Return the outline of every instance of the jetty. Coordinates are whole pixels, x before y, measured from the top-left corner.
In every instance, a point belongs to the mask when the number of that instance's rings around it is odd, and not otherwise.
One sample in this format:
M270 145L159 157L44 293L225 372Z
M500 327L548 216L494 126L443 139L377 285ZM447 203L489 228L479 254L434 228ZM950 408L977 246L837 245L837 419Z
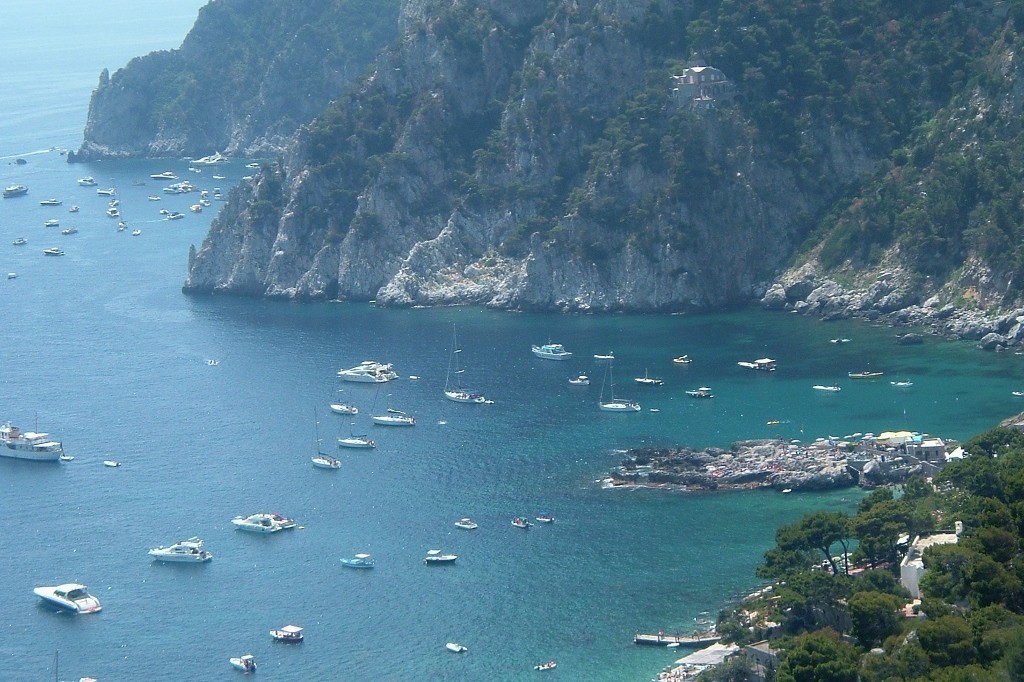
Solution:
M636 633L634 637L634 644L652 646L676 646L701 647L718 642L722 637L713 631L684 634L659 632L655 634Z

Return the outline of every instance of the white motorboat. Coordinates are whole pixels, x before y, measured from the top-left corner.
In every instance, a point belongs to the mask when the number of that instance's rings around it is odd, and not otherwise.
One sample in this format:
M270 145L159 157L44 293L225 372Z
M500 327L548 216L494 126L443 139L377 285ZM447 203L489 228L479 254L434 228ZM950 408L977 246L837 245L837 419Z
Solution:
M448 642L445 646L447 650L457 653L462 653L468 651L468 648L465 646L455 642Z
M646 369L644 377L637 377L633 380L638 384L642 385L655 386L660 386L664 383L662 379L658 378L650 378Z
M578 375L578 376L569 380L570 385L578 385L582 386L589 385L590 383L589 377L585 375Z
M264 533L270 533L277 532L283 529L283 526L272 519L269 514L259 513L245 517L241 516L235 517L232 521L237 529L251 532Z
M159 173L151 174L149 178L156 180L177 180L178 176L171 171L166 171Z
M156 560L165 562L198 563L210 561L213 557L212 553L203 548L203 541L197 537L193 537L186 540L180 541L166 547L157 547L149 550L148 554Z
M44 227L56 227L60 224L58 219L49 219L45 221L44 222Z
M70 227L62 230L61 234L65 236L73 235L78 233L78 229L74 227Z
M120 218L120 213L118 207L109 207L106 211L107 216L111 218Z
M459 528L464 529L470 530L478 528L478 524L472 521L470 518L467 517L457 520L454 525Z
M693 361L687 355L683 355L675 358L671 361L675 364L683 365L684 364L689 364Z
M28 191L28 187L21 185L11 185L4 189L2 194L3 198L9 198L26 195Z
M371 555L367 553L358 553L350 558L343 558L339 560L344 567L366 569L375 567L375 563Z
M17 237L12 243L16 246L24 245L28 243L27 239L23 237Z
M572 353L565 350L562 344L558 344L550 343L539 346L535 345L531 347L533 354L539 358L553 360L566 360L572 357Z
M714 396L711 388L704 386L694 389L685 391L686 395L691 397L704 399L713 398Z
M544 663L538 664L534 666L534 669L538 671L543 671L550 670L556 667L557 665L556 661L552 660Z
M376 447L375 441L366 436L360 436L352 435L348 437L338 437L337 442L339 447L362 449L371 449Z
M546 512L542 512L535 517L537 522L544 523L554 523L554 518L552 514Z
M761 371L775 371L777 362L773 359L767 358L761 358L751 362L747 361L740 361L736 364L745 368Z
M198 159L194 159L191 163L192 165L205 166L221 165L229 162L229 158L218 152L216 152L211 155L205 156Z
M233 657L229 659L229 662L235 669L240 670L248 674L255 672L257 668L255 660L253 655L248 654L238 657Z
M605 354L594 354L593 357L595 360L606 361L614 360L614 356L612 352Z
M336 403L332 403L330 406L331 411L338 414L353 415L358 414L358 408L350 404Z
M98 184L92 176L87 176L82 178L78 179L77 183L81 186L95 186Z
M112 468L116 468L121 466L121 462L114 460L104 460L103 462L104 466Z
M359 383L383 383L397 378L398 374L393 370L393 366L389 363L381 363L374 361L365 361L352 368L339 370L336 375L344 381Z
M823 385L819 384L813 386L814 391L815 390L827 392L837 392L841 391L841 387L835 384L831 385Z
M115 188L102 188L96 190L97 195L102 196L113 196L117 193Z
M339 469L341 464L340 460L323 453L319 453L311 458L312 465L317 468L332 469Z
M454 554L447 553L442 553L442 551L437 549L428 550L423 562L427 565L437 565L451 563L457 560L458 556Z
M303 628L295 625L286 625L280 628L271 630L269 635L276 641L291 643L298 643L303 641L304 637L303 632Z
M140 229L136 229L131 232L132 237L133 236L139 236L143 233L142 232Z
M34 588L33 592L46 602L64 610L76 613L95 613L101 610L100 600L89 594L86 586L75 583L68 583L56 586L46 586Z
M39 206L58 206L62 204L62 200L54 198L46 199L39 202Z
M8 272L7 275L7 279L11 280L12 279L16 279L17 277L17 273L15 272Z
M35 461L59 461L60 456L64 454L61 442L50 440L48 433L23 432L17 427L8 422L0 427L0 457L30 460Z
M273 513L263 513L258 515L266 516L271 520L279 525L283 529L292 529L297 527L297 523L291 518L287 517L275 512Z
M397 410L393 410L389 408L385 414L377 415L371 415L371 419L374 424L385 426L413 426L417 423L415 417L406 414Z
M895 380L890 382L891 385L898 388L905 388L913 386L913 382L908 380Z
M69 213L77 213L81 210L80 209L78 205L72 205L69 209Z
M529 520L524 517L515 517L511 522L513 526L520 528L526 529L530 528L533 524Z
M635 401L614 397L614 383L611 363L609 363L606 376L609 380L611 397L606 401L603 396L604 392L604 380L602 384L601 394L599 398L599 409L603 411L614 412L641 412L641 405Z
M472 390L461 387L461 375L465 370L460 367L459 354L463 351L458 346L456 332L453 324L453 339L444 392L445 397L451 401L461 403L484 404L491 402L483 395Z
M62 256L66 253L61 249L57 247L51 247L43 250L44 255L49 256Z

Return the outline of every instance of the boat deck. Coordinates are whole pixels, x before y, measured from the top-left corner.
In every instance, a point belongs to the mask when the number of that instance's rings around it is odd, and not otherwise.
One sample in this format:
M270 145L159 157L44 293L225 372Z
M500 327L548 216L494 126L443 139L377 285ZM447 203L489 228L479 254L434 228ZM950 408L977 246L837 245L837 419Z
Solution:
M684 646L703 646L717 642L721 639L720 635L708 632L702 633L680 634L656 633L658 634L647 634L637 633L634 637L634 643L638 645L665 646L673 645Z

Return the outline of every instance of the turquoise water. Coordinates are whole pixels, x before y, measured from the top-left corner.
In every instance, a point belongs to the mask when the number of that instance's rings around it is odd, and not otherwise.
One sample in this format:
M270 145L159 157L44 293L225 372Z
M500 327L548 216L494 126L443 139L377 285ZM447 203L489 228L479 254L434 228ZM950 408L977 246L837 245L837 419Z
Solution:
M75 147L98 69L180 41L199 3L141 7L125 1L99 17L67 3L76 20L26 21L31 7L0 7L1 49L33 66L3 92L0 158L25 157L27 166L0 165L0 184L29 184L29 197L0 201L0 272L18 272L16 280L0 279L0 419L53 432L76 460L52 467L0 459L0 489L6 529L0 536L3 645L0 666L4 679L44 679L58 650L62 679L91 675L103 680L236 679L226 659L249 651L258 657L261 680L533 680L533 664L556 658L561 679L647 680L677 654L632 646L635 630L687 630L757 584L752 572L778 527L815 508L852 509L857 491L782 496L770 492L690 494L602 489L594 482L619 461L619 449L644 444L726 445L735 439L774 436L802 439L904 428L963 439L1022 409L1010 393L1024 386L1021 356L984 354L966 344L931 341L920 347L896 347L891 329L756 312L693 316L572 316L506 313L477 309L385 310L362 304L303 304L182 296L187 248L202 241L216 206L176 222L162 221L157 208L185 211L195 196L146 200L159 189L148 174L169 169L209 189L212 170L196 177L180 161L124 162L69 166L50 147ZM104 601L104 612L87 618L56 614L37 603L32 587L72 580L84 582ZM454 323L458 327L465 381L495 401L493 405L456 405L441 397ZM349 432L371 432L380 446L373 452L339 450L341 471L312 469L315 410L325 447ZM205 566L153 565L145 550L193 535L201 535L216 558ZM640 414L616 415L597 411L603 369L590 356L614 350L617 393L643 403ZM232 516L272 509L296 517L304 528L259 538L233 531ZM336 383L335 371L366 359L393 362L402 378L381 388ZM125 218L143 234L133 238L102 213L107 201L74 181L87 173L118 189ZM413 429L373 428L366 414L389 404L418 416ZM308 641L296 647L274 645L266 632L287 622L305 626ZM577 354L564 364L535 359L528 346L552 339ZM558 521L523 532L510 526L511 517L551 511ZM337 559L367 550L378 560L373 571L344 571ZM431 547L459 553L454 566L426 569L420 560ZM780 361L770 376L741 369L734 363L768 355ZM327 413L327 404L339 397L363 409L355 420ZM852 383L844 375L864 369L883 369L885 381ZM715 388L715 400L690 401L683 391L703 384ZM67 238L41 224L53 216L81 231ZM666 379L662 388L638 388L631 379L646 372ZM475 532L460 531L451 524L466 514L481 524ZM225 189L247 171L237 162L225 168ZM590 387L571 387L566 380L583 371L594 379ZM810 386L835 381L844 391L824 396ZM446 641L463 642L470 652L457 657L443 648ZM670 359L685 352L695 360L689 367L672 366ZM56 244L68 254L45 259L40 250ZM19 32L8 29L13 11L25 13ZM914 380L910 390L895 390L888 378ZM56 209L37 205L50 195L65 201ZM101 466L109 457L123 461L119 470ZM71 71L62 60L67 53L81 62ZM29 237L29 246L11 247L15 236ZM128 34L127 46L107 41Z

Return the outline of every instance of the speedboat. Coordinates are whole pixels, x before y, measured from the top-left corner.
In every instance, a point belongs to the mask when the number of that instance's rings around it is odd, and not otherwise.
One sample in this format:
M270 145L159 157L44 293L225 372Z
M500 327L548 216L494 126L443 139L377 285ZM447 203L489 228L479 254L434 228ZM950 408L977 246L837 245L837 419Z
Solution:
M572 357L572 353L565 350L562 344L549 343L540 346L534 345L531 348L534 355L540 358L552 360L565 360Z
M470 530L478 528L478 524L472 521L470 518L467 517L457 520L454 525L459 528L464 529Z
M851 341L851 339L847 338L832 338L834 339L830 339L830 342L834 344L840 344L847 343Z
M28 188L23 185L11 185L4 189L2 194L3 198L10 198L24 195L28 193Z
M151 195L147 197L149 201L161 201L161 197L157 195Z
M525 517L515 517L511 522L513 526L526 529L530 528L533 524L528 521Z
M44 206L58 206L62 204L61 200L53 198L45 199L39 202L39 205Z
M77 183L81 186L95 186L98 184L92 176L87 176L82 178L78 179Z
M69 213L77 213L81 210L80 209L78 205L72 205L69 209Z
M106 211L107 216L111 218L116 218L120 217L120 213L118 207L109 207Z
M12 279L16 279L17 277L17 273L15 272L8 272L7 275L7 279L11 280Z
M276 641L292 643L298 643L303 641L304 637L303 632L303 628L295 625L287 625L277 629L272 629L270 632L271 637Z
M338 437L337 441L339 447L354 448L361 448L368 449L376 447L375 442L371 439L365 436L357 436L353 435L345 438Z
M689 364L693 361L687 355L683 355L672 359L673 364Z
M153 174L150 175L151 179L158 180L176 180L179 178L171 171L167 171L159 173Z
M578 376L569 380L570 385L589 385L590 383L589 377L585 375L578 375Z
M121 462L114 460L104 460L103 463L104 466L112 468L116 468L121 466Z
M468 651L468 648L465 646L455 642L448 642L445 646L448 650L457 653L462 653Z
M140 236L143 232L139 229L134 229L131 233L132 236Z
M376 565L370 554L364 553L359 553L350 558L343 558L339 560L343 566L351 568L360 568L365 569L372 568Z
M814 390L830 392L839 392L841 389L841 387L837 385L822 385L814 385L813 388Z
M554 518L552 514L545 512L539 514L535 517L537 522L544 523L554 523Z
M381 363L374 361L365 361L352 368L339 370L336 375L344 381L360 383L384 383L398 377L391 364L387 363Z
M96 190L97 195L102 196L113 196L117 193L115 188L102 188Z
M883 372L879 371L864 371L862 372L849 372L848 377L852 379L872 379L877 378L883 376Z
M225 164L229 162L228 158L219 152L216 152L211 155L192 160L192 165L208 166Z
M714 396L710 387L704 387L700 387L696 389L690 390L685 391L686 395L696 398L713 398Z
M78 233L78 229L74 227L70 227L61 231L61 235L67 236L72 235Z
M166 562L199 563L210 561L213 557L212 553L203 548L203 541L197 537L193 537L186 540L179 541L169 546L150 549L147 553L157 560Z
M44 222L44 227L55 227L59 226L60 223L58 219L49 219L45 221Z
M312 457L311 461L314 467L329 469L339 469L341 464L339 460L326 454L321 453Z
M358 408L352 405L346 404L332 403L330 406L331 411L340 414L353 415L358 414Z
M663 380L659 378L651 378L645 369L645 375L642 377L637 377L633 380L640 385L659 386L663 385Z
M436 548L428 551L424 559L424 563L427 565L433 565L451 563L457 560L458 556L454 554L446 554Z
M0 457L4 457L37 461L58 461L60 456L64 454L61 442L50 440L48 433L23 432L17 427L8 422L0 427Z
M182 219L186 216L182 213L178 212L170 212L165 219L170 220L177 220Z
M17 246L24 245L28 243L27 239L23 237L18 237L13 241L13 245Z
M769 358L761 358L752 362L746 361L740 361L736 364L745 368L761 371L776 371L776 361Z
M895 387L900 388L904 388L913 386L913 382L908 380L897 380L895 381L891 381L890 384Z
M66 254L62 249L55 247L51 247L43 250L44 255L51 256L62 256Z
M233 657L229 659L229 662L233 667L246 673L255 672L257 668L255 660L253 655L249 654L239 657Z
M534 667L535 670L542 671L549 670L555 668L557 665L556 661L552 660L547 662L536 665Z
M614 354L610 352L607 354L594 354L593 357L596 360L614 360Z
M389 409L386 414L380 415L372 415L371 419L374 424L386 426L414 426L416 423L415 417L396 410Z
M278 532L283 529L283 526L273 520L268 514L259 513L245 517L239 516L232 519L232 523L236 526L237 529L251 532L266 533Z
M75 583L69 583L56 586L47 586L34 588L33 592L43 600L64 610L76 613L95 613L101 611L101 605L98 599L88 593L86 586Z
M1024 397L1024 391L1011 391L1012 395L1016 397Z

